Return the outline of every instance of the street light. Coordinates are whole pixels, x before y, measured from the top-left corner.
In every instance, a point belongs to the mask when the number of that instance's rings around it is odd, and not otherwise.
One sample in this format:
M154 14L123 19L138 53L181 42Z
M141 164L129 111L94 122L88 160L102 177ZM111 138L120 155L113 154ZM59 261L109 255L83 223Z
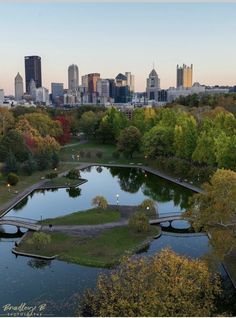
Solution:
M116 199L117 207L118 209L119 199L119 194L116 194Z
M10 192L10 184L8 182L7 186L8 188L8 192Z

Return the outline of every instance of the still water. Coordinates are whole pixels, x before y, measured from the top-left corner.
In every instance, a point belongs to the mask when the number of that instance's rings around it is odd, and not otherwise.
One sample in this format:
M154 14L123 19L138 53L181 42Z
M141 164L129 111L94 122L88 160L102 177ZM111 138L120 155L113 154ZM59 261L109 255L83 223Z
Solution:
M53 217L81 210L85 210L91 207L91 199L97 195L104 195L110 204L129 205L137 205L148 197L156 201L159 213L179 212L187 209L188 198L192 195L191 191L138 169L130 168L120 168L92 167L81 172L81 177L88 180L76 191L72 192L67 189L40 191L35 191L7 214L12 215L37 219ZM71 264L55 260L51 262L41 261L25 257L16 257L10 252L14 246L14 242L20 240L20 236L13 227L8 226L0 228L0 314L4 314L4 305L9 304L16 306L26 302L27 305L46 304L46 310L42 311L44 315L69 316L74 315L76 306L79 301L76 294L82 294L86 288L95 287L98 274L108 270ZM179 253L195 258L200 257L209 250L208 240L206 236L189 237L180 235L176 236L167 233L152 242L148 250L142 253L146 255L152 255L164 247L169 247ZM171 225L181 228L187 228L188 224L177 221ZM117 203L117 193L119 198Z

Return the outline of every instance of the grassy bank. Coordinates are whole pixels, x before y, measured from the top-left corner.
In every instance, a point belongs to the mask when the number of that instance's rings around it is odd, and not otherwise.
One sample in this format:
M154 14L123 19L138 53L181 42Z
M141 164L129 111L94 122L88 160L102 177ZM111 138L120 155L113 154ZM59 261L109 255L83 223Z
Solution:
M147 240L152 238L157 235L160 231L158 227L151 227L147 233L136 233L132 231L127 227L122 227L105 230L98 236L92 238L90 237L76 237L61 233L50 233L51 239L51 243L39 249L35 249L35 247L27 243L29 236L25 238L17 249L18 251L40 255L51 256L58 254L60 260L83 265L101 267L111 267L119 262L120 258L126 253L130 252L131 253Z
M115 222L119 220L120 218L120 212L116 211L117 210L107 208L106 210L99 208L93 208L93 209L85 211L81 211L77 212L64 216L51 219L47 219L42 221L41 224L46 225L50 224L57 225L88 225L103 224L111 222Z
M17 185L16 186L12 186L8 189L5 179L0 180L0 206L5 203L15 198L16 195L21 192L33 185L41 180L41 178L44 178L46 174L53 172L55 171L51 169L47 170L41 171L38 171L34 173L30 176L23 175L19 175L19 181ZM61 163L57 170L58 174L64 171L69 170L75 166L73 163ZM0 215L2 211L0 208Z

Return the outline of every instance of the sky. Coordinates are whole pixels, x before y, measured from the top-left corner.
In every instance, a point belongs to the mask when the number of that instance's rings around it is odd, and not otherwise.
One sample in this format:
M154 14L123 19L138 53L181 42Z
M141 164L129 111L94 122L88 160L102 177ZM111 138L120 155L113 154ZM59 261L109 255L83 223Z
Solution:
M89 3L61 2L55 3L12 2L0 4L0 88L4 89L6 94L14 94L14 78L18 71L25 80L24 63L24 55L36 55L41 56L42 68L42 79L44 87L51 88L51 82L62 82L67 89L67 69L70 64L77 64L79 68L79 76L94 72L99 72L102 78L113 78L119 73L132 72L135 76L135 91L145 91L146 79L154 64L161 81L161 88L168 88L176 85L176 64L194 64L193 81L208 85L236 85L236 3Z

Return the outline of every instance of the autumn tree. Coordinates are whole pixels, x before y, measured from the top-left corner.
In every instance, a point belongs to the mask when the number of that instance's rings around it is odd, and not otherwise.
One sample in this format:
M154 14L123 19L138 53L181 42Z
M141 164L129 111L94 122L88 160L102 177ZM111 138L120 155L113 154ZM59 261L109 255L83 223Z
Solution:
M224 257L230 254L236 247L236 237L235 233L236 229L236 172L228 170L219 169L213 176L210 181L210 183L205 183L202 187L204 191L203 193L196 194L191 198L189 211L185 212L185 216L189 219L193 226L196 230L203 229L209 233L210 243L213 248L210 254L215 256L222 261Z
M122 152L122 153L126 156L124 157L133 158L133 156L134 152L139 151L140 147L141 139L141 134L139 130L135 127L131 126L127 128L126 128L122 131L118 139L118 143L117 145L118 151Z
M170 250L166 249L150 258L140 257L124 257L119 267L110 273L99 276L96 290L86 292L79 310L79 316L113 316L138 317L142 316L146 317L175 316L209 316L213 314L215 309L214 299L220 292L220 287L219 280L216 275L211 275L205 263L199 260L192 260L183 256L178 255Z
M102 196L97 196L93 198L92 201L92 205L94 205L103 209L106 209L108 205L108 203L106 199Z
M9 129L13 127L14 123L14 118L12 114L9 110L4 107L0 107L0 136L5 134Z

